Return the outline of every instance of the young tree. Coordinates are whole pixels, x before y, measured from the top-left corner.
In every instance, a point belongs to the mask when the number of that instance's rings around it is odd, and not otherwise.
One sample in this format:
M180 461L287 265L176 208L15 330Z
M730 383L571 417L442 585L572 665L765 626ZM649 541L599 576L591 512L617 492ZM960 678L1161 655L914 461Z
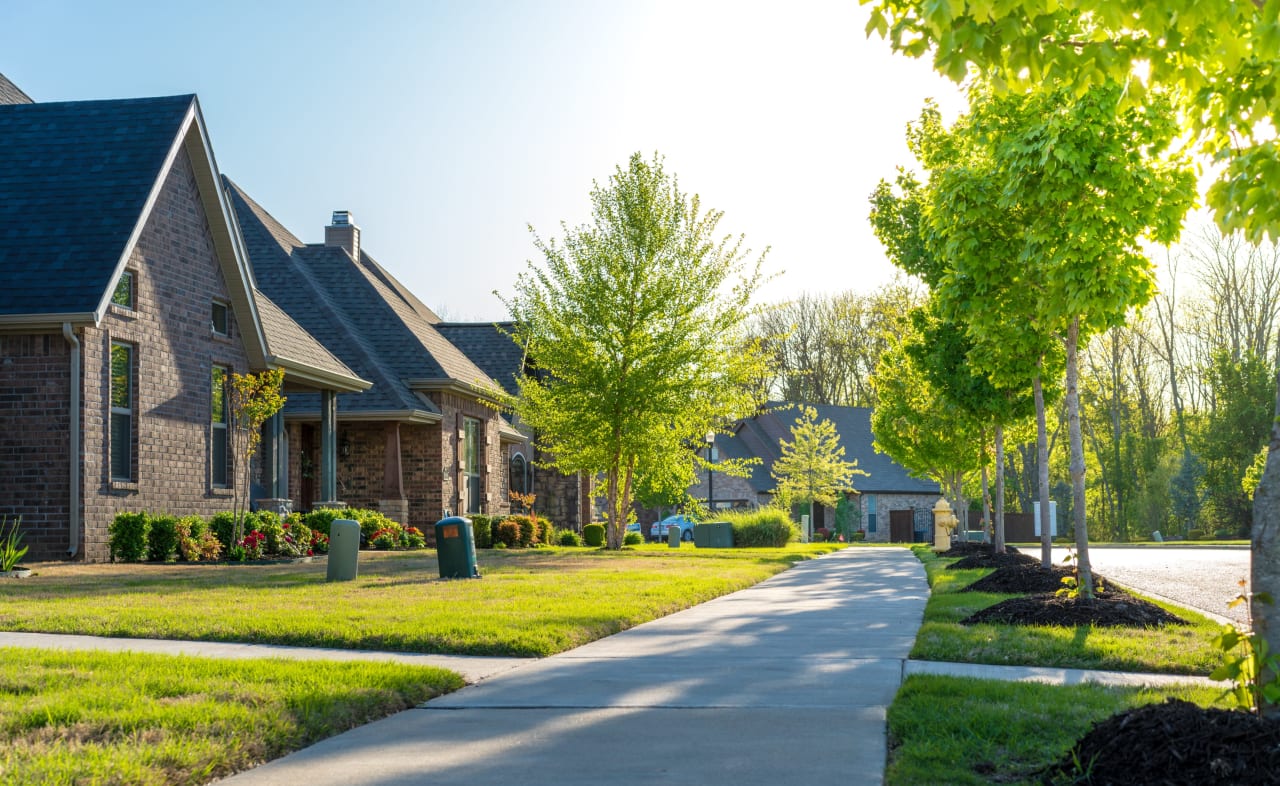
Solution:
M244 520L250 500L252 458L260 445L263 425L285 405L285 398L281 393L284 375L282 368L256 373L231 373L225 399L229 415L231 452L235 482L233 486L233 513L235 520L233 543L237 543L244 538ZM214 407L221 406L225 397L214 395Z
M1182 3L1169 0L1076 0L995 5L937 3L926 0L862 0L876 2L867 30L888 37L895 49L917 57L932 52L936 70L960 81L973 66L991 74L1003 84L1016 90L1043 83L1082 90L1112 80L1126 84L1125 105L1141 104L1147 85L1170 89L1185 102L1186 116L1202 152L1223 164L1207 197L1223 230L1243 230L1251 241L1280 234L1280 143L1273 130L1280 125L1280 96L1269 76L1280 70L1280 36L1275 35L1276 2L1217 0ZM1280 597L1280 419L1273 422L1267 464L1255 495L1251 587L1257 595ZM1280 652L1280 614L1255 600L1250 611L1256 630L1265 637L1272 652ZM1280 715L1280 703L1262 708L1268 715ZM1280 416L1280 375L1277 371L1276 413Z
M841 493L852 489L852 480L855 475L869 476L867 472L857 468L857 462L844 461L845 450L840 444L834 424L825 419L818 421L816 408L802 405L799 416L791 428L791 441L781 441L781 456L775 461L771 471L772 477L777 481L779 495L795 502L835 506Z
M563 472L603 473L607 498L608 547L620 549L638 475L653 474L667 481L676 475L690 486L701 457L687 446L703 444L704 435L726 421L751 415L758 405L755 382L763 376L763 357L757 342L744 340L752 296L758 286L763 253L752 261L740 238L714 236L722 213L702 210L699 198L683 193L658 156L647 162L637 153L602 186L596 183L591 192L592 223L571 229L565 225L562 243L533 236L544 264L530 263L505 301L515 322L514 336L536 372L520 379L518 395L505 401L538 435L550 465ZM715 472L742 471L733 461L717 462Z

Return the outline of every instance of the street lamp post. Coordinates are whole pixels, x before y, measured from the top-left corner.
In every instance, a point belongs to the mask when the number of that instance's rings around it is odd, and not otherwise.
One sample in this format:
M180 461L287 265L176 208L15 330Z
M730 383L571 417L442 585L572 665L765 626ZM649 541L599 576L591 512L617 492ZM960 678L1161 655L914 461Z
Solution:
M715 436L714 432L708 431L705 437L708 447L708 511L714 514L713 471L711 465L716 459Z

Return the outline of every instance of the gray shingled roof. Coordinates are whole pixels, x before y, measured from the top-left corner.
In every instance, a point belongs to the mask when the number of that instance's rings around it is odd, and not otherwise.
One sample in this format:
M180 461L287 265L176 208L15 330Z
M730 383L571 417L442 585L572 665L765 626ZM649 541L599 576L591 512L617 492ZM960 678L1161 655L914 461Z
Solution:
M939 485L932 481L913 477L906 468L874 449L870 408L827 405L810 405L817 411L818 418L831 421L835 427L847 460L856 460L858 467L871 475L854 477L853 486L861 493L910 493L939 494ZM789 439L791 427L800 415L795 405L774 401L766 405L765 411L755 417L740 421L734 435L718 435L716 443L725 458L761 457L763 463L753 467L750 481L753 488L760 493L771 492L777 485L771 475L772 463L781 456L780 439Z
M510 335L514 323L504 322L500 323L438 323L434 327L491 378L499 383L507 393L514 395L518 392L517 381L524 373L524 354Z
M101 101L0 104L0 210L7 218L0 232L0 316L86 314L94 312L113 283L114 272L195 96L185 96Z
M24 104L33 103L33 99L2 74L0 72L0 104Z
M356 396L339 396L339 412L439 412L407 383L416 380L455 381L483 388L495 383L431 324L439 318L365 253L357 263L343 248L303 244L234 183L224 178L260 289L301 326L318 339L359 376L374 383L372 389ZM308 396L290 397L287 413L309 414L319 406Z
M268 354L282 362L290 361L339 376L355 377L354 372L292 319L276 304L260 290L254 290L255 301L267 343Z

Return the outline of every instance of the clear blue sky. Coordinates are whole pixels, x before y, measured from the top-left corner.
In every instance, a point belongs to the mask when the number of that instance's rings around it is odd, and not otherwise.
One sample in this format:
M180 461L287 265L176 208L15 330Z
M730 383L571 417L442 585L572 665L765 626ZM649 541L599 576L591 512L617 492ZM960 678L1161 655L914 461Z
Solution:
M868 193L908 158L902 130L932 95L950 118L962 107L958 89L930 73L928 64L891 55L884 41L864 38L865 13L854 0L799 2L571 2L177 2L0 2L0 70L39 102L198 92L220 168L306 242L319 242L333 209L352 210L366 250L448 319L501 319L505 313L493 290L510 291L509 283L535 253L526 225L548 238L587 219L592 180L604 181L633 151L661 152L685 188L725 214L723 230L744 233L751 248L772 247L767 269L784 272L761 295L772 302L806 291L867 290L894 276L866 221Z

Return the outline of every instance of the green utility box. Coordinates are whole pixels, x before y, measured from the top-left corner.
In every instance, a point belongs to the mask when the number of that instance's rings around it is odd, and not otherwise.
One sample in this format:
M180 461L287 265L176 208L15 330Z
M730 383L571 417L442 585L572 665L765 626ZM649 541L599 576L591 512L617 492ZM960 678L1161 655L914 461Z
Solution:
M434 524L440 578L479 578L474 539L471 520L461 517L448 517Z
M359 524L352 520L336 519L331 523L329 536L330 540L327 561L327 581L349 581L357 578L358 568L358 557L361 533Z
M697 523L693 529L694 541L696 548L733 548L733 534L731 524L727 522Z

